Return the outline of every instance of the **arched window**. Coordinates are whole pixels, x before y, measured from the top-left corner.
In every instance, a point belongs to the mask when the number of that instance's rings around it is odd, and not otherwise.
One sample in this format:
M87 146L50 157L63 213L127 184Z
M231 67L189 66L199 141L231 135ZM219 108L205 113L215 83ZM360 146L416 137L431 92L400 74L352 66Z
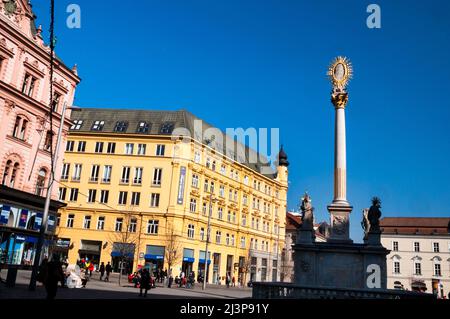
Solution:
M3 172L2 184L7 186L13 188L15 184L18 172L20 166L18 162L13 162L12 160L8 160L5 167L4 174Z
M28 220L27 225L27 227L25 227L29 230L33 230L34 229L35 219L36 215L34 215Z
M47 173L45 169L41 168L38 174L36 185L36 195L42 196L45 184L45 181Z
M7 225L9 227L14 227L15 225L15 217L13 212L11 210L10 212Z

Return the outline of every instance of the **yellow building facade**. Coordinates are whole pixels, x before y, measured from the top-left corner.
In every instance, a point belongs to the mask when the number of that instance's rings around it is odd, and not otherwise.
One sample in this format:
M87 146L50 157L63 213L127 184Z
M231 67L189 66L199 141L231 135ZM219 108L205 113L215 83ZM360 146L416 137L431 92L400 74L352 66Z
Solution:
M227 273L239 283L245 284L249 281L279 281L279 262L285 236L285 218L287 194L287 157L283 150L279 154L279 162L273 174L263 174L258 171L259 165L237 160L237 153L227 152L221 143L212 143L209 139L175 134L179 128L195 131L193 122L201 121L187 111L138 111L107 109L82 109L72 113L73 125L68 135L62 171L58 182L60 200L68 204L60 213L57 230L59 250L68 257L70 264L87 257L96 264L110 262L116 272L122 266L131 272L146 264L154 269L171 270L174 277L180 273L194 271L197 277L204 274L208 218L210 227L207 264L207 282L224 284ZM211 127L206 124L201 131ZM248 155L252 151L244 147Z

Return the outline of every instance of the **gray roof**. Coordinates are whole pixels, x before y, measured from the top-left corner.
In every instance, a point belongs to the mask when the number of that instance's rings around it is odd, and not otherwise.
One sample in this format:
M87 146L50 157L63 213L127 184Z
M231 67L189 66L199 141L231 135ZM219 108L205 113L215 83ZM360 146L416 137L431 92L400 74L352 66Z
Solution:
M267 171L268 166L266 157L261 155L259 157L254 150L243 144L234 140L231 136L227 135L222 131L217 129L224 137L226 143L212 139L208 142L208 137L212 137L211 130L204 132L210 128L215 128L186 110L167 111L157 110L141 110L121 109L99 108L79 108L71 112L71 121L82 120L83 122L79 130L71 130L71 132L97 132L121 134L164 135L169 135L172 133L165 133L161 130L165 124L169 124L173 125L173 129L187 129L194 139L215 149L223 154L225 154L253 170L273 179L276 177L276 171L271 172ZM149 124L149 129L148 133L141 133L137 131L138 127L141 122L145 122ZM126 122L128 128L123 132L117 132L115 129L118 122ZM93 131L92 128L95 121L105 121L101 131ZM194 124L194 120L200 120L202 125L202 132L196 132ZM235 155L237 148L245 150L246 157ZM250 155L257 159L256 163L249 163ZM231 150L230 145L234 145L234 150Z

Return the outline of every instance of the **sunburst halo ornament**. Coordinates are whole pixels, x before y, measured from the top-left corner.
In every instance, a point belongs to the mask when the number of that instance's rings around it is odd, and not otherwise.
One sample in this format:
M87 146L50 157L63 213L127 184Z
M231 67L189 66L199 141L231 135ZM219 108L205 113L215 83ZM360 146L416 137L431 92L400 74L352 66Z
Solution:
M347 57L337 56L331 64L328 69L327 75L328 75L332 83L333 87L339 89L344 90L348 82L352 77L353 73L353 69L350 61Z

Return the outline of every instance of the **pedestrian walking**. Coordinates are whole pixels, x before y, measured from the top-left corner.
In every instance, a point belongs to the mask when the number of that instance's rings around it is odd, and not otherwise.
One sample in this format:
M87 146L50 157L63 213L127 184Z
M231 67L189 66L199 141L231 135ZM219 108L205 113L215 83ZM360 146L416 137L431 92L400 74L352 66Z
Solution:
M41 270L40 279L44 285L47 293L47 299L51 300L55 298L57 293L58 283L63 280L64 276L61 263L59 260L59 256L53 255L52 261L43 263Z
M230 282L231 280L230 275L231 274L227 273L226 278L226 285L228 289L230 286Z
M92 277L92 272L93 272L95 268L94 267L94 263L92 262L90 262L90 264L88 268L89 272L89 277Z
M234 275L232 278L232 287L235 287L235 283L236 281Z
M151 282L150 274L148 270L145 268L142 272L140 279L140 291L139 296L142 297L142 296L147 297L147 292L150 288ZM142 291L144 290L144 295L142 295Z
M104 262L101 262L101 264L99 268L100 276L100 281L102 280L105 272L105 267Z
M168 288L171 288L174 278L173 278L172 274L169 275L168 284Z
M112 270L112 268L110 264L110 262L108 262L105 268L106 274L105 282L106 281L110 282L109 281L109 277Z

